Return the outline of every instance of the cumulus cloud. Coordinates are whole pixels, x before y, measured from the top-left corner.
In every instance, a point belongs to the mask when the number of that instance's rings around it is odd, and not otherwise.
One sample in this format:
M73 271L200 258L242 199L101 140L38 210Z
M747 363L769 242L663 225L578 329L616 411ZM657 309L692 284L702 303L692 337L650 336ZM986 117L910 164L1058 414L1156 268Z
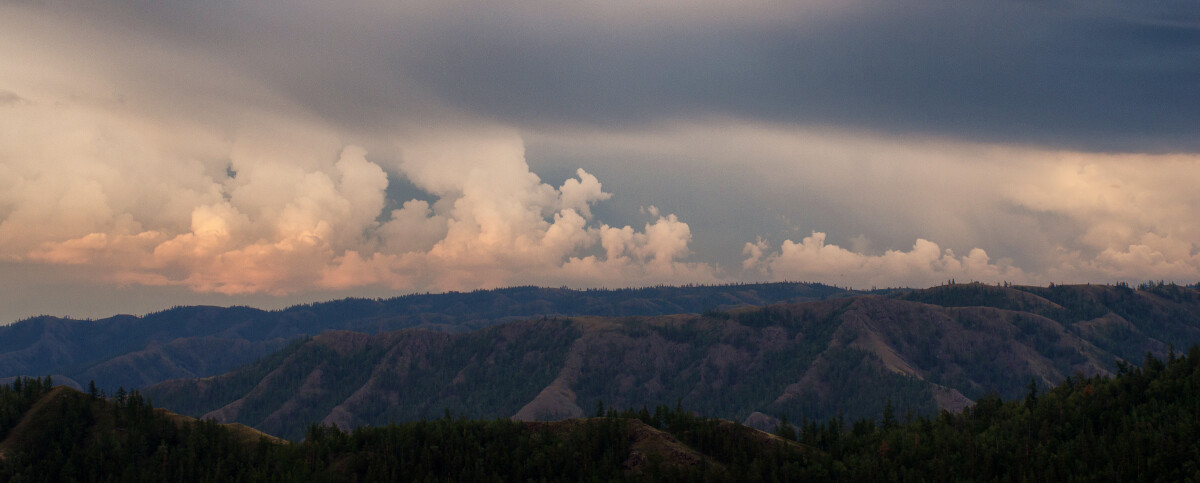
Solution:
M854 286L923 286L951 279L991 282L1007 281L1033 284L1165 280L1190 283L1200 279L1200 221L1188 214L1200 209L1200 194L1190 186L1200 176L1200 158L1193 155L1128 155L1090 154L1007 147L967 148L951 145L943 148L974 163L964 166L944 165L947 186L939 186L940 201L901 202L896 208L914 210L921 214L892 214L909 217L921 227L949 226L982 214L968 232L977 235L993 230L1009 230L1009 236L1032 241L1023 250L1024 266L1007 257L994 258L982 247L969 248L963 256L926 238L918 238L911 248L866 253L871 241L861 235L848 239L854 250L828 243L826 233L815 231L798 242L786 238L775 251L762 239L743 245L743 273L757 273L775 280L827 280ZM935 149L926 152L924 167L939 166ZM970 177L951 172L964 169L970 170ZM941 222L927 216L931 212L946 219ZM894 173L892 180L903 180L906 174ZM994 243L1002 237L984 237Z
M617 151L609 157L662 160L652 169L630 164L601 174L611 181L638 186L649 202L673 201L701 241L696 250L728 267L742 267L741 276L820 280L796 268L777 276L762 275L763 260L780 251L786 239L799 247L811 231L828 234L823 245L829 257L841 254L831 246L865 257L912 252L915 240L924 240L955 252L955 260L969 257L974 248L985 250L990 264L1000 266L999 279L1032 283L1135 282L1151 278L1190 283L1200 279L1200 266L1193 261L1200 235L1200 194L1190 186L1200 177L1200 156L1193 154L1101 154L930 138L899 137L832 129L750 123L738 120L712 120L705 122L673 124L654 130L567 133L540 137L538 150L554 153ZM951 278L993 280L976 270L957 276L930 275L905 282L900 271L884 277L847 276L846 281L858 285L919 285ZM673 189L654 175L656 170L668 170L671 179L687 178L690 186L708 186L710 190ZM1023 277L1009 271L1005 267L1019 268ZM583 155L573 159L605 159Z
M742 268L761 271L773 280L820 280L858 288L910 286L919 287L928 286L949 280L994 282L1005 281L1024 282L1028 279L1020 269L1003 260L993 264L984 250L976 248L964 256L956 256L952 250L943 250L934 242L918 238L909 251L889 250L880 255L863 255L826 242L826 233L814 232L797 243L790 240L784 241L778 251L765 255L767 245L760 240L756 243L747 243L744 252L748 255Z
M1193 214L1200 210L1200 194L1194 188L1192 181L1200 177L1200 159L1193 155L1118 155L1084 156L1072 153L1052 153L1046 155L1041 175L1030 175L1008 187L1005 193L1009 202L1035 212L1050 213L1075 221L1082 228L1075 239L1065 241L1057 247L1059 263L1048 268L1047 276L1057 280L1112 278L1130 281L1153 279L1192 281L1200 278L1200 222Z
M73 232L40 232L20 217L8 216L4 223L11 240L23 240L6 246L7 258L42 263L104 266L118 284L181 285L200 292L286 294L301 291L382 285L400 290L472 288L552 281L590 286L714 280L712 266L686 262L691 235L688 225L673 215L659 216L640 230L595 222L589 206L610 197L596 177L581 169L557 188L542 182L526 165L521 138L510 132L472 132L468 137L422 136L404 139L403 158L396 169L436 201L408 200L400 208L384 214L387 173L358 146L346 146L333 163L292 163L285 159L233 155L235 169L221 179L208 179L211 196L196 198L184 228L130 212L114 213L107 200L122 189L134 189L128 181L80 189L69 179L53 193L79 189L80 201L53 205L38 216L59 217L83 216L92 223L73 226ZM41 198L24 198L19 208L40 206ZM62 179L46 179L45 184L64 183Z

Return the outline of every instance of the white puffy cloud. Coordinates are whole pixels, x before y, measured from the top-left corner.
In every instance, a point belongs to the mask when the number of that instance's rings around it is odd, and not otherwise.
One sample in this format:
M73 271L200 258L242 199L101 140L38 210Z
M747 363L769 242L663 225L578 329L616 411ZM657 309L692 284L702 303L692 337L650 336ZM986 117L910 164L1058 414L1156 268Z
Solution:
M629 173L599 171L614 183L643 183L643 197L653 196L666 179L685 178L700 189L671 190L672 197L701 242L695 245L705 260L719 260L726 267L742 267L736 278L800 279L864 285L921 285L950 279L1008 280L1029 283L1104 283L1161 279L1190 283L1200 280L1200 266L1194 259L1200 251L1200 192L1192 186L1200 176L1200 156L1193 154L1115 154L1075 152L928 138L907 138L815 127L762 124L733 120L712 120L627 131L550 133L537 138L538 149L558 153L616 151L608 157L667 160L648 169L622 164ZM933 265L926 275L903 278L921 271L873 260L886 254L898 261L898 254L914 254L914 240L927 240L943 254L951 249L955 260L979 260L972 251L980 248L996 268L954 270L953 264ZM846 259L859 260L866 268L834 273L815 270L823 265L855 266ZM790 256L778 260L779 274L768 272L764 260L779 256L786 244ZM819 248L803 242L814 231L829 234ZM831 257L831 261L809 260L806 269L785 260L799 260L800 252L811 258ZM655 170L671 174L645 183Z
M384 251L391 253L424 252L429 250L439 241L445 237L448 230L448 221L446 217L434 214L430 205L427 201L414 199L404 202L402 208L393 210L390 215L389 220L380 227L379 234L384 244Z
M760 270L773 280L790 280L821 281L862 288L871 287L928 286L949 280L996 282L1003 281L1026 282L1027 276L1007 261L992 263L985 251L976 247L965 256L956 256L952 250L943 250L934 242L918 238L909 251L889 250L879 255L863 255L826 242L826 233L814 232L797 243L790 240L783 241L779 251L763 256L768 247L761 241L746 244L745 252L748 256L744 265L745 269Z
M1035 212L1052 213L1073 221L1084 228L1077 238L1058 245L1060 263L1048 267L1046 277L1052 280L1099 279L1134 281L1163 280L1194 282L1200 278L1200 220L1193 215L1200 209L1200 193L1194 187L1194 180L1200 179L1200 159L1193 155L1100 155L1084 156L1074 153L1054 153L1046 155L1045 168L1039 176L1031 174L1008 188L1006 195L1010 202Z
M689 227L672 215L661 217L638 231L629 226L615 227L592 220L591 204L611 198L596 177L581 169L558 189L543 182L525 164L522 140L512 132L478 132L469 140L428 136L405 146L401 170L419 187L441 197L432 206L420 201L409 201L401 211L415 210L391 221L384 228L391 230L394 222L425 227L427 234L445 225L444 235L430 246L427 252L410 252L392 261L395 271L416 275L422 286L457 289L520 283L623 286L670 281L683 282L698 276L714 281L713 266L685 262L691 237Z
M991 231L1006 232L1000 237L1031 242L1023 248L1024 266L1005 256L994 261L983 247L970 248L964 256L923 237L909 248L867 254L870 240L860 236L848 240L855 250L826 242L826 233L816 232L798 242L786 239L774 253L762 239L744 245L744 273L760 273L771 279L798 279L835 282L855 286L923 286L947 280L1009 281L1034 284L1164 280L1192 283L1200 279L1200 220L1190 214L1200 210L1200 194L1192 185L1200 176L1200 159L1194 155L1135 155L1080 153L950 143L939 151L936 145L927 148L921 170L940 165L935 186L942 199L926 200L927 194L915 193L913 202L888 197L881 212L910 218L919 228L936 229L971 221L975 240L990 241L977 235ZM900 169L878 181L907 186L920 185ZM944 163L946 154L972 162ZM887 149L904 159L919 154ZM873 182L869 179L857 179L859 187Z
M640 231L594 221L590 206L611 197L596 177L581 169L558 189L541 181L525 164L522 140L512 132L483 129L460 136L445 135L397 136L403 155L395 170L437 200L411 200L385 214L387 173L358 146L346 146L331 163L306 152L298 163L263 150L262 143L236 142L230 147L231 171L215 179L204 171L142 174L163 181L198 185L207 196L192 196L190 210L174 209L174 220L108 202L138 188L137 181L114 176L107 185L85 173L78 176L43 176L34 192L46 193L56 204L14 189L4 190L16 206L3 222L12 243L5 246L5 257L29 262L103 267L107 281L125 284L186 286L198 292L284 294L382 285L397 290L463 289L550 281L590 286L715 280L711 265L682 262L689 255L690 229L673 215L663 215ZM82 159L75 166L107 167L110 158L86 148L61 158L39 152L40 159L64 159L58 169L68 173L71 159ZM69 231L36 230L21 210L38 208L31 216L67 224ZM88 222L71 224L72 215Z
M567 179L559 190L562 208L575 210L586 219L591 219L590 203L609 199L612 195L602 191L600 182L592 175L579 168L577 172L578 179Z

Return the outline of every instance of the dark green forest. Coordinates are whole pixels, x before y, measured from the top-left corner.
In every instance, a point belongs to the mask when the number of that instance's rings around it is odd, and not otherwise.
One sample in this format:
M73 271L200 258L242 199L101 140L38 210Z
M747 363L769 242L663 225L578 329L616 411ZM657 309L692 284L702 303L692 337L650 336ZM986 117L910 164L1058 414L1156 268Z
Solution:
M649 481L788 481L792 480L905 481L1189 481L1200 477L1200 348L1194 347L1185 354L1170 352L1164 361L1147 355L1141 367L1120 363L1116 376L1071 377L1055 387L1043 388L1031 380L1023 397L1007 400L991 394L959 414L944 412L932 417L899 413L889 404L877 419L782 422L771 435L727 421L696 415L681 406L614 410L599 404L591 418L544 423L455 418L449 413L438 419L344 431L328 426L311 425L301 443L289 443L240 427L187 419L157 410L137 391L105 397L52 386L48 379L21 379L0 388L0 481L610 481L634 478Z

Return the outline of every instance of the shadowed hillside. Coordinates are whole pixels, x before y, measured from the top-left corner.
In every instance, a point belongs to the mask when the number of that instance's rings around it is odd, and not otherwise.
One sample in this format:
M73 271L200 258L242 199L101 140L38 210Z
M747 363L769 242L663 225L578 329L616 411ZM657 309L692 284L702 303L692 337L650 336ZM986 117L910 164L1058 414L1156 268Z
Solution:
M900 415L888 404L877 419L781 422L769 434L729 421L698 416L681 405L618 411L597 406L593 417L544 423L503 420L479 421L447 417L380 427L360 427L349 433L332 426L310 425L300 443L281 442L244 428L191 420L151 408L136 392L104 400L62 386L51 389L49 380L19 380L0 388L0 481L608 481L634 479L641 481L1191 481L1200 476L1196 443L1200 428L1200 347L1193 346L1186 355L1169 352L1165 362L1148 356L1140 368L1121 363L1115 376L1071 377L1045 391L1032 380L1021 397L1006 401L991 394L958 414L943 412L934 417Z
M506 420L480 421L447 418L345 432L330 426L310 425L302 443L292 444L242 426L195 420L151 407L137 391L104 399L61 386L51 388L49 379L18 379L11 385L0 386L0 480L16 482L93 481L496 481L610 481L631 478L655 480L706 476L729 480L745 473L748 465L769 463L763 456L787 456L793 473L802 476L806 450L800 444L730 422L701 418L678 409L659 408L642 418L631 412L596 418L543 423L525 423Z
M278 311L265 311L244 307L179 307L141 317L124 315L93 321L37 317L0 327L0 378L28 375L58 374L86 384L94 380L102 389L139 388L164 380L215 375L252 362L285 346L289 340L332 330L378 333L418 327L443 332L465 332L513 320L546 315L579 315L622 316L697 313L714 308L821 299L846 295L848 291L818 284L776 283L718 286L659 287L615 290L577 290L525 287L457 293L412 295L383 300L351 299L297 306Z
M1169 342L1181 345L1200 343L1194 289L1177 288L1187 293L1173 299L1151 290L1080 286L1043 290L972 285L954 285L887 296L858 296L818 301L665 316L544 318L505 324L469 333L449 334L417 329L373 335L334 331L298 343L254 364L217 377L161 383L146 390L159 404L186 414L245 424L289 438L298 438L309 423L321 422L347 428L437 417L448 411L476 418L512 417L527 420L553 420L587 415L600 402L617 407L650 407L677 402L700 413L770 428L781 415L792 419L877 418L889 402L902 413L935 414L938 409L957 411L992 392L1009 399L1022 396L1031 380L1048 387L1074 375L1108 375L1117 370L1117 361L1151 353L1165 357Z

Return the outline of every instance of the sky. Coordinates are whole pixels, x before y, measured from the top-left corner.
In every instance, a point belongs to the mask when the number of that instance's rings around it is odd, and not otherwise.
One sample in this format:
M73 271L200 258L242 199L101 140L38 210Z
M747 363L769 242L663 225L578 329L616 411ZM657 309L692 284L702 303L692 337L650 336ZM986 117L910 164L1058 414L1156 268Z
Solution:
M538 1L0 0L0 322L42 314L93 318L194 304L279 306L351 296L372 297L523 285L612 288L661 284L809 281L857 288L926 287L952 280L1026 284L1200 281L1200 4L1191 0L1001 1Z

